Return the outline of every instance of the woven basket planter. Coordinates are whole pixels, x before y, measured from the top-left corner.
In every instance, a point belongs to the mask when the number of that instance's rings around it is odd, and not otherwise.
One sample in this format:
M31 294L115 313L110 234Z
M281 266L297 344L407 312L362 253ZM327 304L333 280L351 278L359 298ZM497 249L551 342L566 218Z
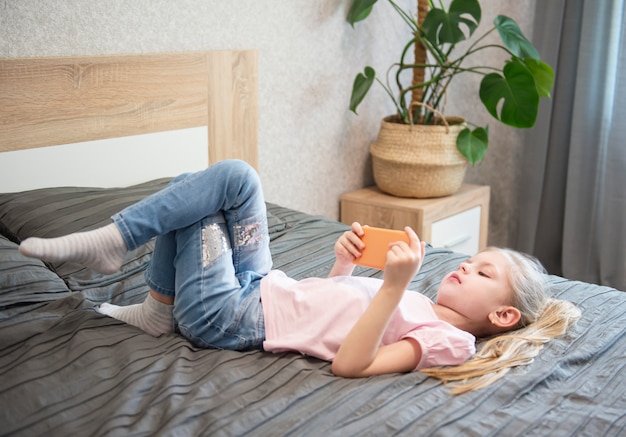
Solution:
M468 162L459 152L456 146L456 139L460 131L465 127L461 118L447 117L448 125L409 125L393 122L395 115L383 119L377 140L370 147L372 158L374 179L380 190L395 196L423 198L448 196L455 193L462 185Z

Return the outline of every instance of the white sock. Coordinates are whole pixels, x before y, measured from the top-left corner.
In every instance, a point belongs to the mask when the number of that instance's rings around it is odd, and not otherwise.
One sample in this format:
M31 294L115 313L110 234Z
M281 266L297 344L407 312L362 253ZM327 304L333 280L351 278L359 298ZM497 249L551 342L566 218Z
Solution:
M106 303L102 303L98 311L102 314L106 315L139 328L151 335L155 337L173 332L173 317L172 313L173 305L169 305L158 301L148 294L146 300L140 304L125 306L119 306Z
M104 274L109 274L118 271L123 263L124 257L128 250L121 233L115 224L113 223L101 228L91 231L70 234L62 237L45 239L41 238L28 238L20 244L19 250L24 255L53 262L63 262L67 261L74 262Z

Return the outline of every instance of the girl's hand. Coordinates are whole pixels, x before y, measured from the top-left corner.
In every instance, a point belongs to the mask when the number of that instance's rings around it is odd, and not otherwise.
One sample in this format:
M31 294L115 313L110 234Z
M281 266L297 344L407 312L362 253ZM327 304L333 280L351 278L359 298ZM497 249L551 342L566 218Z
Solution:
M334 266L328 277L344 275L351 275L355 265L353 263L356 258L360 257L365 246L361 239L364 233L362 227L359 223L355 222L351 225L351 230L344 232L336 242L334 248L336 259Z
M409 245L402 241L391 244L390 249L387 254L386 264L384 272L384 283L383 288L398 293L403 293L406 289L421 267L425 254L425 243L420 242L419 238L415 232L409 227L405 227L405 231L409 238Z
M425 246L412 229L407 227L405 231L409 238L409 244L403 242L393 243L388 251L382 286L364 313L351 330L339 348L332 364L332 371L337 375L349 377L358 377L378 374L412 370L419 363L422 351L418 343L411 340L402 340L383 347L379 347L385 331L408 285L421 266L425 253Z
M344 232L335 244L334 248L336 257L338 261L351 263L360 256L365 246L361 239L364 234L362 227L358 222L354 222L351 226L351 230Z

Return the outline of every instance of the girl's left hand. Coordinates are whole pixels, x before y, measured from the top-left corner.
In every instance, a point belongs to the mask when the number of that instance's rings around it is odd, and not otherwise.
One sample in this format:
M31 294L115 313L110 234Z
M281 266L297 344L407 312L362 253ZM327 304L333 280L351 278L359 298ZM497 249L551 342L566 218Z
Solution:
M382 338L392 317L408 285L421 266L425 253L425 243L421 243L415 232L407 227L405 231L409 238L409 245L405 242L393 243L387 253L383 284L366 310L350 331L339 348L332 364L332 370L336 375L348 377L361 377L377 374L409 371L415 368L420 361L422 352L419 344L415 341L406 339L381 347Z
M409 238L409 244L402 242L393 243L387 253L386 264L384 272L384 282L386 286L394 290L403 291L407 288L410 282L415 276L421 267L425 254L425 243L420 241L416 233L409 227L405 227L405 231Z

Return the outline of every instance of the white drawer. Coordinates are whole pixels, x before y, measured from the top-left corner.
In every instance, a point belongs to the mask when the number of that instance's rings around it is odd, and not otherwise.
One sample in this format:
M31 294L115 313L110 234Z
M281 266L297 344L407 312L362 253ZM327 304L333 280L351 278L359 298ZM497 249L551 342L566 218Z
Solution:
M473 255L478 252L479 248L480 222L481 210L480 205L475 207L438 221L433 222L431 230L431 244L435 247L441 247L469 255Z

